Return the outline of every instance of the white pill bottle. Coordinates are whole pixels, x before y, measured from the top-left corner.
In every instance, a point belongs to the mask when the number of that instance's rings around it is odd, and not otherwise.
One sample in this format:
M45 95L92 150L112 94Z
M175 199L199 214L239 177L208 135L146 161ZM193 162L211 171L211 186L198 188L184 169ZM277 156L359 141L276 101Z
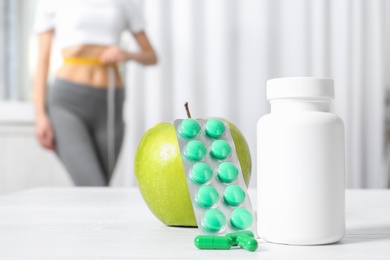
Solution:
M331 101L334 97L333 79L317 78L300 78L280 78L269 80L267 84L267 98L271 105L271 112L259 119L257 127L258 207L258 228L259 236L269 242L294 245L312 245L333 243L342 239L345 232L345 155L344 126L342 119L329 111Z

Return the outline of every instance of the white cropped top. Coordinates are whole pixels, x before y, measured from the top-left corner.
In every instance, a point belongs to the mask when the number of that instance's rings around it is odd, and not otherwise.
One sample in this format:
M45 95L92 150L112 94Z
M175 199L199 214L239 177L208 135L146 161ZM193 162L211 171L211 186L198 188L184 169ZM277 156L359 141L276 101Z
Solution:
M54 28L57 41L59 44L60 48L86 44L103 45L118 45L120 38L122 32L127 29L134 34L143 31L144 24L142 16L138 7L133 0L43 0L39 0L37 10L34 29L38 33L48 31Z

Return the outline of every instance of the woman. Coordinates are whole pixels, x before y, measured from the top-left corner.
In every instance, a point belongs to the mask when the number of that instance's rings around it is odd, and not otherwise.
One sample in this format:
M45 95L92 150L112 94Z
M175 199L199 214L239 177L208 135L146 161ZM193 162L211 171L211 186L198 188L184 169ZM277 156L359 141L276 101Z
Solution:
M143 21L139 10L134 2L130 0L65 0L61 1L45 0L39 0L37 10L35 28L39 38L39 47L38 64L34 84L34 92L36 116L36 136L43 147L51 150L55 150L77 186L105 186L109 184L120 149L124 132L124 125L122 119L122 110L124 98L123 82L120 77L117 64L133 60L145 65L155 64L158 59L143 29ZM56 78L52 86L48 89L46 84L50 60L51 46L55 34L65 61L56 73ZM129 30L133 35L140 48L140 52L128 52L118 47L120 36L124 30Z

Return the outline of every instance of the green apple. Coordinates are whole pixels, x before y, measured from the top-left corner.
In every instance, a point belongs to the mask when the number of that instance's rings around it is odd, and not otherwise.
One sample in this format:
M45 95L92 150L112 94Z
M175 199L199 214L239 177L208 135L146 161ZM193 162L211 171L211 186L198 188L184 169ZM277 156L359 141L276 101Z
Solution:
M184 168L173 123L167 122L161 122L156 125L147 131L141 139L136 152L134 163L134 170L140 191L145 201L149 208L158 219L168 226L197 226L185 175ZM232 136L246 185L249 186L252 165L250 151L246 140L238 128L226 120L222 119L229 125Z

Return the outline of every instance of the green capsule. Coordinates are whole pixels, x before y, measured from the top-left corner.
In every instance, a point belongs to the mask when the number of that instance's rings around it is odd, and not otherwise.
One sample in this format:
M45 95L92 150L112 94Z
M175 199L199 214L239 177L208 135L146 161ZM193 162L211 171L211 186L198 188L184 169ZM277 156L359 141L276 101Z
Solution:
M238 245L237 237L240 236L246 236L254 238L254 236L253 232L249 230L244 230L246 231L239 231L231 233L224 235L232 240L232 245L234 246Z
M224 249L226 250L231 248L232 246L232 242L230 238L223 236L208 236L204 235L206 236L197 236L194 241L195 246L200 249Z
M220 210L216 209L210 209L208 210L207 210L203 217L202 224L202 225L206 231L211 232L217 232L219 231L225 226L226 222L226 218L225 216Z
M215 158L223 160L227 158L230 155L231 151L231 147L229 143L224 140L217 140L213 142L211 146L211 153Z
M238 169L233 163L229 162L222 162L218 167L218 171L217 173L218 177L222 182L226 183L230 183L236 179L239 174L239 170Z
M206 134L214 138L220 138L225 132L225 126L223 122L217 119L211 119L207 121L206 126Z
M190 178L197 184L204 184L208 182L212 177L213 175L213 171L211 167L207 164L202 162L199 162L193 165L190 175Z
M179 132L184 138L189 139L196 137L200 132L201 131L201 127L199 123L195 120L191 118L187 118L182 121L180 126L179 128Z
M239 246L243 249L253 252L258 248L258 244L257 240L252 237L251 237L247 235L241 235L237 236L236 242L238 242L238 246Z
M241 204L245 199L246 195L243 189L237 185L229 185L231 186L227 186L224 192L224 199L228 206L237 206Z
M232 225L234 227L239 230L243 230L248 228L252 224L253 218L251 213L247 210L243 208L236 208L232 213L230 218L230 222Z
M205 186L200 187L196 195L195 200L198 204L200 206L204 208L205 208L211 207L218 201L219 197L218 191L212 186L205 185Z
M188 159L192 161L198 161L202 159L206 155L207 151L206 147L205 146L201 141L195 140L191 140L187 145L185 149L185 154Z

